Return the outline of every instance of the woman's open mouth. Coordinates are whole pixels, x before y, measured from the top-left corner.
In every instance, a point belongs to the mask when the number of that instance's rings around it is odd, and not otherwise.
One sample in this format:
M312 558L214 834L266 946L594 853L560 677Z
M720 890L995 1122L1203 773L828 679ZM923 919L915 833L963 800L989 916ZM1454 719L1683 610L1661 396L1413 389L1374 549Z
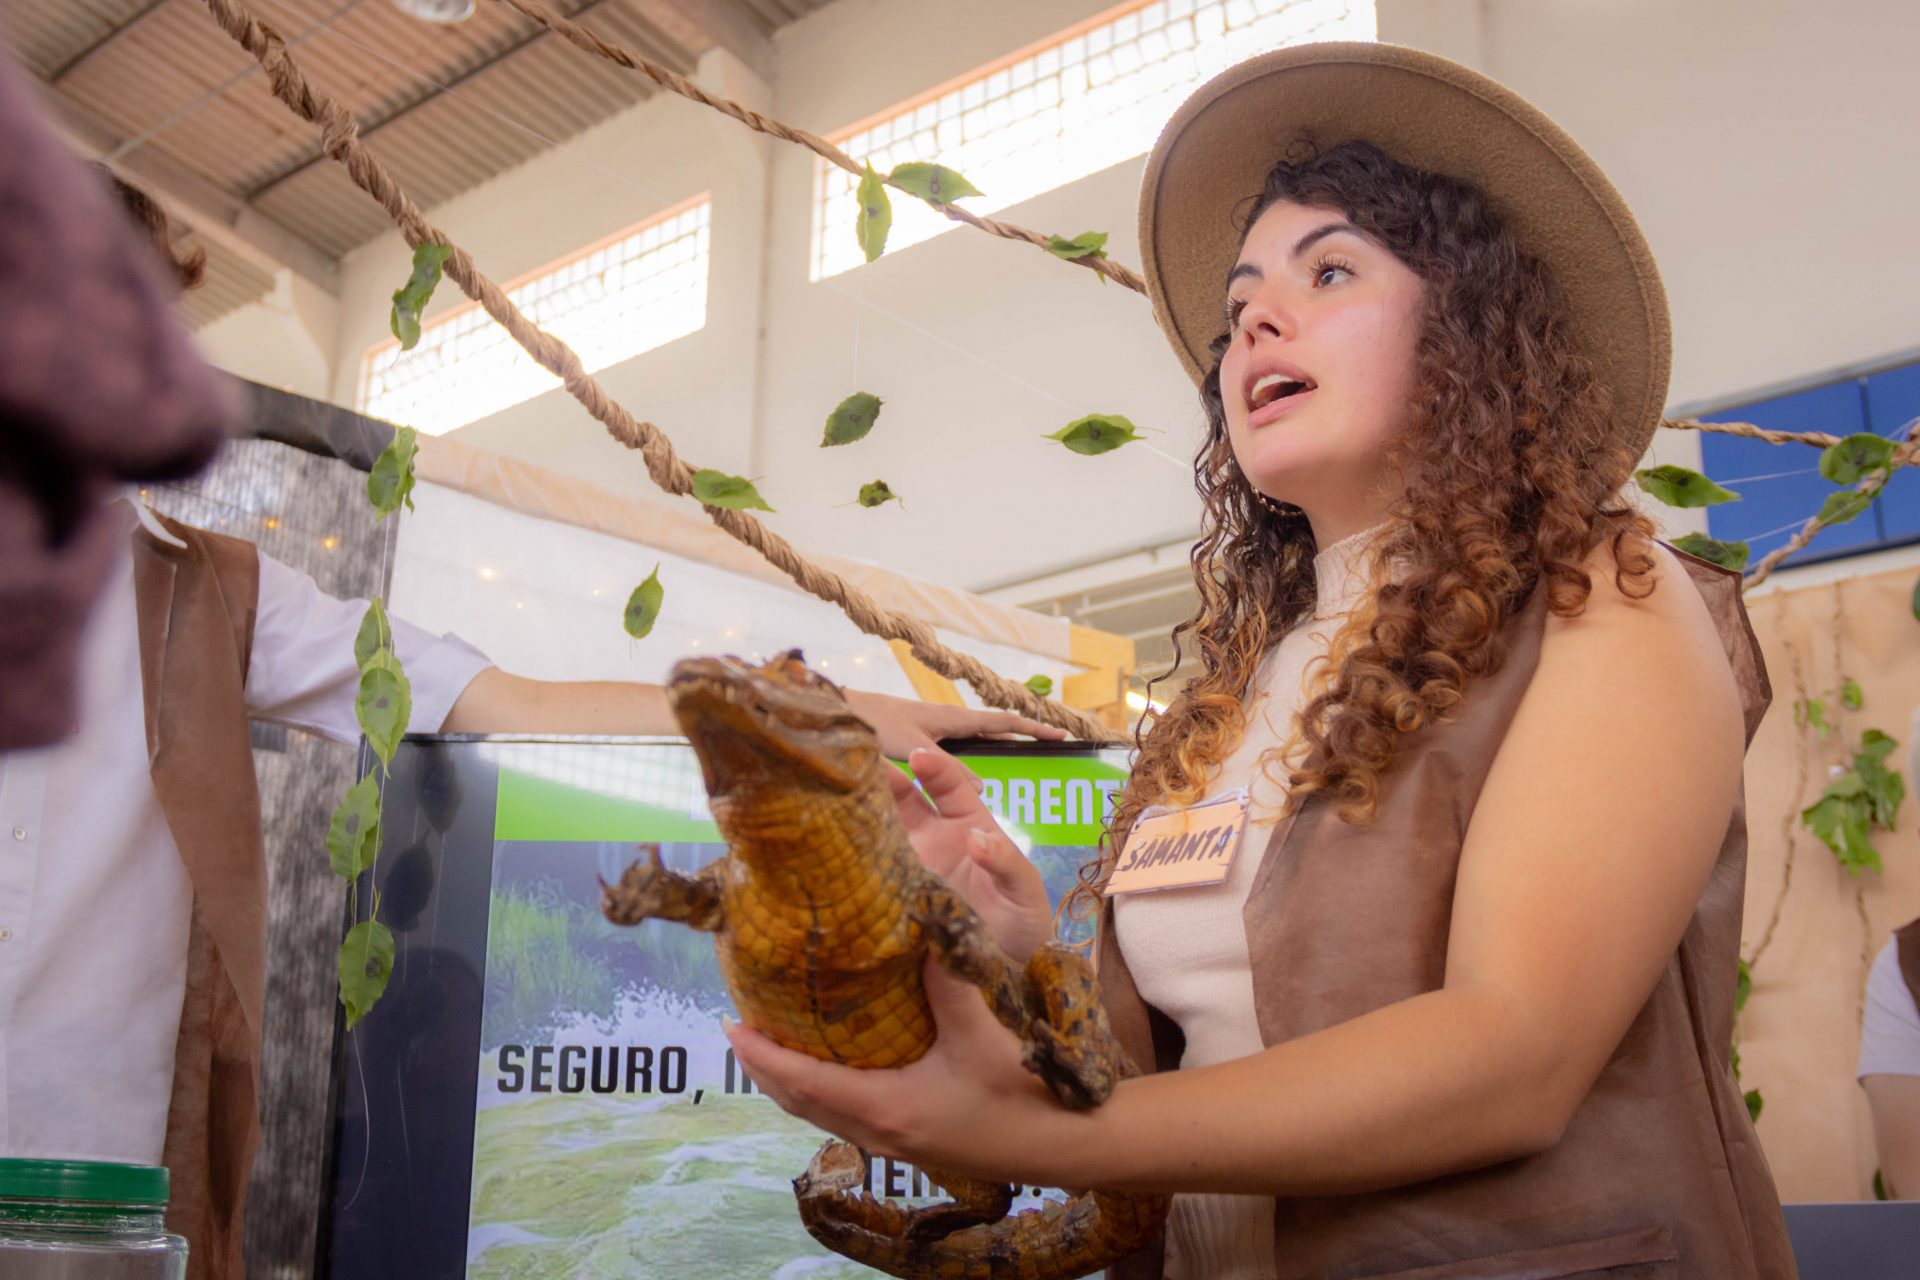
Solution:
M1248 426L1255 427L1269 423L1295 408L1317 390L1317 385L1311 381L1282 374L1269 374L1260 378L1250 389L1248 399L1249 409Z

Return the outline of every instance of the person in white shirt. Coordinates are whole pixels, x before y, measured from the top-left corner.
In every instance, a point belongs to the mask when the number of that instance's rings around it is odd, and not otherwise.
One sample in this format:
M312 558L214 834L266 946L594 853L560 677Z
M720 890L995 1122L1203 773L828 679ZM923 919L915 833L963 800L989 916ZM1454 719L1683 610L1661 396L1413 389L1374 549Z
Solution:
M1920 918L1901 928L1876 957L1867 981L1857 1077L1866 1095L1872 1116L1882 1184L1890 1199L1920 1199Z
M191 874L155 786L150 699L143 684L145 604L137 588L138 538L185 548L176 534L203 536L176 524L170 531L130 505L120 510L129 537L81 636L81 710L72 734L54 745L0 754L0 1158L78 1159L160 1165L178 1115L169 1112L182 1043L206 1030L182 1015L189 996L190 938L215 908ZM678 731L660 686L630 682L546 682L511 675L455 636L435 636L394 617L392 643L412 685L409 731L673 735ZM304 574L258 553L258 583L244 670L244 715L350 743L360 737L354 707L359 679L353 644L368 602L331 598ZM1061 731L1015 715L851 692L853 708L875 726L884 749L901 758L941 737L1020 734L1060 739ZM238 1223L221 1217L225 1238L205 1250L194 1240L195 1275L238 1276ZM205 596L159 616L172 644L183 636L188 609L207 607ZM227 563L246 564L247 544L219 538ZM229 905L264 916L264 904L228 890ZM245 1167L220 1170L223 1186L245 1185ZM156 209L155 246L168 253L165 218ZM228 595L223 608L244 617L246 602ZM195 659L168 647L164 685L177 658Z

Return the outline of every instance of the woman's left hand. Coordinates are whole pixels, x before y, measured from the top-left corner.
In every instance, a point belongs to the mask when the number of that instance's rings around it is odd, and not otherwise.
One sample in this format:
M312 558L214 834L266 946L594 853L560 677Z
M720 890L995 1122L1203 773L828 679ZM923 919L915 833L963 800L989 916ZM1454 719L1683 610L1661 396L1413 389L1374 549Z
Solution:
M922 1167L1012 1183L1041 1185L1047 1175L1043 1167L1062 1151L1062 1127L1085 1119L1065 1110L1039 1080L1022 1066L1019 1040L994 1018L977 988L952 976L930 958L925 969L926 990L938 1030L936 1041L924 1058L897 1070L864 1070L821 1060L784 1048L743 1024L727 1023L726 1033L739 1061L759 1089L790 1113L858 1145L869 1153L910 1161Z

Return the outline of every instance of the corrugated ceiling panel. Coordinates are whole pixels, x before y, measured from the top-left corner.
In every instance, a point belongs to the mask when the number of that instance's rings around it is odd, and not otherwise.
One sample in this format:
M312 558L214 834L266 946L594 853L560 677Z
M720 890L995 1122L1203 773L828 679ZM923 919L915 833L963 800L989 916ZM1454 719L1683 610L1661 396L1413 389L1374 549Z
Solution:
M0 6L0 30L23 64L43 79L149 7L153 0L41 0L11 0Z
M249 262L214 245L193 238L189 243L199 243L208 250L206 278L200 287L184 295L181 301L181 311L190 327L199 328L269 293L273 287L272 277Z

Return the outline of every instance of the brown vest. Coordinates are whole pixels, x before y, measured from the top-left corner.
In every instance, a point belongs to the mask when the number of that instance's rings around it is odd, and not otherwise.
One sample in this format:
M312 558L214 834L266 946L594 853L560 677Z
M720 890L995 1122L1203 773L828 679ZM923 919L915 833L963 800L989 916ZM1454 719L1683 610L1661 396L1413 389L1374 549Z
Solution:
M190 1241L188 1280L242 1280L244 1195L259 1135L259 1068L266 946L267 885L259 798L250 746L244 691L257 605L258 551L248 542L163 521L188 547L177 550L142 532L135 535L133 560L146 731L154 790L193 887L186 987L163 1158L172 1175L168 1227Z
M1795 1270L1776 1191L1728 1061L1747 848L1744 803L1740 800L1688 930L1655 989L1556 1146L1537 1155L1376 1193L1276 1200L1276 1274L1282 1278L1432 1280L1591 1275L1790 1280ZM1539 592L1507 626L1508 655L1502 667L1473 686L1452 723L1406 740L1382 786L1377 817L1370 826L1349 826L1316 796L1275 829L1243 912L1261 1037L1269 1047L1443 986L1453 888L1464 836L1481 787L1538 662L1546 620L1545 595ZM1182 1046L1178 1027L1140 998L1117 945L1108 903L1097 944L1103 995L1116 1031L1139 1062L1177 1068ZM1718 625L1742 698L1749 744L1771 698L1771 688L1740 597L1740 576L1680 555ZM1109 1272L1118 1280L1161 1276L1161 1254L1155 1246Z

